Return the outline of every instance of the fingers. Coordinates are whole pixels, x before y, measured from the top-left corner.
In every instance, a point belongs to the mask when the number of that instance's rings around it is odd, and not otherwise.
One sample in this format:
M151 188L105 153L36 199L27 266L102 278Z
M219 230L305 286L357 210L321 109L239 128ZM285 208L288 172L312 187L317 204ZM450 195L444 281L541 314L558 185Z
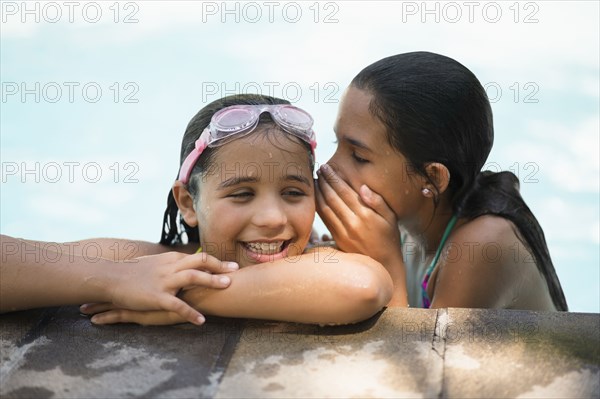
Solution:
M339 232L343 231L343 224L338 216L331 208L327 203L324 198L318 185L315 191L317 207L317 211L319 215L333 236L336 237Z
M96 315L92 318L92 322L99 324L126 323L151 324L170 324L181 323L187 321L197 325L202 325L205 321L205 317L179 298L169 295L164 295L158 299L158 306L164 310L150 311L140 311L118 308L114 305L110 303L103 303L85 304L80 307L81 312L88 315ZM167 317L167 313L172 315Z
M171 283L172 287L181 288L191 286L200 286L210 288L227 288L231 282L231 277L224 275L212 275L205 272L191 269L193 270L184 270L177 273Z
M367 186L363 184L357 193L345 182L339 177L331 167L325 164L321 168L320 178L318 180L321 197L317 196L317 204L319 207L319 214L324 213L325 218L332 219L334 215L339 215L339 219L346 224L352 221L352 214L357 216L362 219L365 215L365 205L387 220L391 222L395 220L396 216L394 212L380 195L374 192Z
M117 309L94 315L91 319L91 323L98 324L133 323L144 325L168 325L184 323L186 320L182 318L179 314L171 312L159 311L135 311L124 309Z
M380 215L385 219L391 222L395 222L396 218L396 215L386 202L383 197L371 190L368 186L363 184L359 190L359 194L361 198L365 204L372 208L376 213Z
M235 262L221 261L218 259L205 253L196 253L198 254L188 255L179 260L176 270L178 271L195 268L198 269L213 273L225 273L234 271L239 269L239 265Z
M181 318L190 322L194 324L199 325L203 324L205 320L204 316L194 309L189 305L180 299L176 297L168 295L164 295L159 300L159 304L162 309L178 314Z
M341 211L346 208L354 213L364 205L360 203L360 198L354 189L350 186L328 165L324 163L318 171L319 177L318 181L323 193L324 197L333 209L335 211Z
M115 306L111 303L92 303L90 304L85 304L81 305L79 309L81 313L88 315L93 315L93 314L105 312L109 310L115 309Z

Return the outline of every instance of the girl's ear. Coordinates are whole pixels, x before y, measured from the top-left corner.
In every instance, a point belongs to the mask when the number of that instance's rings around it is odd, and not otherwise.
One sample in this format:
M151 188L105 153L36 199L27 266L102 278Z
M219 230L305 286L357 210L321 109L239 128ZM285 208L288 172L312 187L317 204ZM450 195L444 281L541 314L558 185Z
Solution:
M176 181L173 185L172 189L173 195L182 216L187 225L191 227L196 227L198 224L197 216L195 211L193 198L192 196L181 181Z
M448 187L450 180L450 173L448 169L444 164L433 162L426 165L425 170L431 182L433 182L435 186L430 188L431 191L436 192L437 195L440 195L445 192Z

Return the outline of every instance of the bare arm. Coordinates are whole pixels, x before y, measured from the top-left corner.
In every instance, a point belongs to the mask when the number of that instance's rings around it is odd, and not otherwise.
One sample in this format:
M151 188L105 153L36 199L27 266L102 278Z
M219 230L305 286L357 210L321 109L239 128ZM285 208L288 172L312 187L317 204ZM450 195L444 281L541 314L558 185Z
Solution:
M308 323L350 323L359 321L371 316L385 306L391 298L392 282L386 270L378 263L365 256L344 253L330 248L319 248L318 252L303 255L294 261L290 260L281 264L271 264L267 263L244 268L232 274L232 284L227 290L193 289L185 293L184 299L206 314L233 317L241 317L290 321Z
M87 302L111 302L127 308L142 310L166 309L175 312L190 321L199 323L203 321L200 314L175 296L180 289L192 285L198 285L214 287L226 287L230 281L224 282L218 277L203 271L193 269L199 268L213 272L230 271L228 262L221 262L205 254L189 255L174 252L138 258L124 265L101 257L93 257L79 256L56 248L54 252L49 247L3 235L0 238L1 251L0 274L0 312L12 311L43 307L76 304Z
M18 238L23 243L27 243L33 245L40 250L40 255L45 255L44 251L55 252L60 252L65 255L71 256L80 256L90 260L101 258L116 261L126 261L143 256L154 255L172 251L175 250L183 253L192 254L197 250L197 245L191 244L175 247L171 247L155 243L145 241L114 238L92 238L78 241L61 243L29 240Z
M16 238L2 235L1 239L0 298L0 312L20 310L39 307L78 303L80 300L100 301L109 299L107 287L112 265L104 259L99 259L94 263L84 261L81 257L53 251Z
M240 317L322 324L344 324L357 322L371 316L380 310L390 301L393 291L393 284L389 274L382 265L365 256L354 254L348 254L329 248L318 248L317 252L309 253L293 258L246 267L230 274L232 282L229 288L220 291L211 289L195 288L185 292L183 298L197 309L205 314L229 317ZM133 322L141 324L171 324L184 321L175 315L162 312L134 312L123 309L106 311L93 317L93 322L100 323Z

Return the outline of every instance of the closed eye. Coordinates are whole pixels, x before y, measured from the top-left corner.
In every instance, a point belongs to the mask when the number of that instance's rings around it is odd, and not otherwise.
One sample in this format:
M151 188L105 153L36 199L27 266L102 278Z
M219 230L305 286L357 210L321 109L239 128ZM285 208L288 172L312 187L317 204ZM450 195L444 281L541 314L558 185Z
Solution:
M288 189L283 192L283 195L294 197L300 197L308 195L303 191L298 189Z
M227 197L237 199L245 199L254 196L254 194L253 192L245 191L243 192L238 192L227 195Z
M356 162L359 163L369 163L370 161L366 159L362 158L357 155L355 151L353 151L351 155Z

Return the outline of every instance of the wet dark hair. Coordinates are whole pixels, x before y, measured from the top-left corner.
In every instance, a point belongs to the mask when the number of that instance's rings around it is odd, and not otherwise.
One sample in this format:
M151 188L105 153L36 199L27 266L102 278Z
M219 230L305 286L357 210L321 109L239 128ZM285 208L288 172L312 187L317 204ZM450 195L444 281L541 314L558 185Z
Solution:
M370 93L373 97L369 107L370 112L385 125L390 145L405 156L415 172L427 178L435 185L424 169L431 161L446 165L451 175L448 190L454 214L460 218L472 219L484 215L496 215L511 221L516 227L517 236L531 252L539 270L546 280L554 305L559 310L568 311L567 303L549 253L544 234L537 220L520 195L518 178L510 172L493 173L481 170L491 150L494 136L492 112L486 92L474 74L460 63L448 57L428 52L413 52L387 57L366 67L350 82L352 86ZM434 203L437 208L438 198L436 193Z
M289 101L264 95L252 94L240 94L229 96L216 100L202 108L191 120L187 126L182 141L180 157L180 166L188 155L195 148L195 143L203 131L210 123L212 117L217 111L233 105L290 104ZM184 235L188 242L200 242L198 227L191 227L182 219L171 189L167 199L167 207L164 213L160 244L171 246L184 244ZM192 196L196 196L197 177L207 170L219 147L205 149L193 168L187 187ZM263 113L259 121L259 125L270 124L276 126L269 113ZM300 141L310 152L310 144ZM311 169L314 165L314 160L311 156ZM265 134L269 134L271 130L267 130Z

